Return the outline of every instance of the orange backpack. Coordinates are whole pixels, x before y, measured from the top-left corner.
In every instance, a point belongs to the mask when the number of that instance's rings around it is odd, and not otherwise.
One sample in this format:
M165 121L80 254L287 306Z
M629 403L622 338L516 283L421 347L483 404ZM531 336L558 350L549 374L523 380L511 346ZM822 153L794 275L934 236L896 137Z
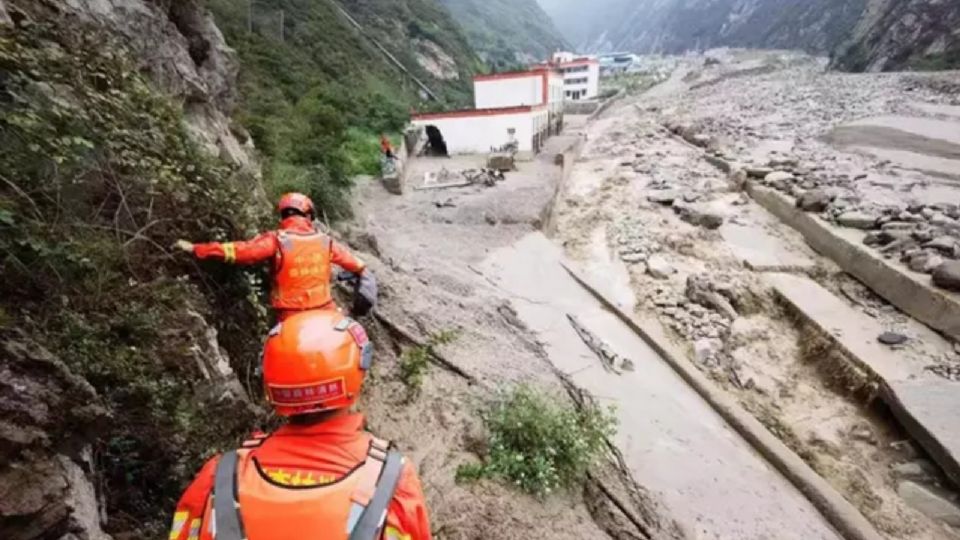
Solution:
M373 438L365 461L341 479L331 484L315 486L283 486L272 481L262 470L256 459L252 457L249 446L223 455L216 467L212 511L204 521L213 527L212 539L221 540L299 540L309 538L337 540L378 540L386 519L388 507L396 489L403 467L403 458L388 442Z
M289 231L278 231L278 237L280 248L276 257L273 288L271 298L273 307L278 309L301 310L322 307L331 301L330 285L331 277L331 254L332 244L328 236L318 231L307 233L297 233Z

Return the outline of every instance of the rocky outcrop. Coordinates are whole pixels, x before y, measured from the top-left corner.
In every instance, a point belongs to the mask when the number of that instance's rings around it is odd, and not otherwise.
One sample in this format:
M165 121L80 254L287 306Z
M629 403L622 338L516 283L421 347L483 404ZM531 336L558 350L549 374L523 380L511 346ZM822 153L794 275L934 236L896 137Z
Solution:
M241 142L231 130L230 119L236 100L236 80L239 67L234 51L229 48L208 11L196 0L7 0L7 10L29 18L61 17L101 26L106 34L118 37L129 49L140 68L160 90L182 104L187 125L194 138L211 153L237 165L253 169L255 165L251 156L252 143L247 139Z
M837 50L833 62L833 67L853 71L884 71L908 68L933 69L954 69L960 67L960 3L954 1L936 0L880 0L873 3L864 14L849 40Z
M19 332L5 331L0 334L0 485L0 537L9 540L31 540L37 538L80 538L90 540L107 538L100 528L100 513L92 476L91 446L98 431L109 418L107 410L101 406L95 390L83 379L73 374L67 366L41 346Z

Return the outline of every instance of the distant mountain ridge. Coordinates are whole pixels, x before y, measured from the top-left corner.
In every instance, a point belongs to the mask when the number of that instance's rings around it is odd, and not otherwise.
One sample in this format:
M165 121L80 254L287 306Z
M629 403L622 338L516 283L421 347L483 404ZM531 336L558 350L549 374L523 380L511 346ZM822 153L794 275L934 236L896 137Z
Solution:
M723 46L759 48L788 48L835 56L834 66L854 70L886 70L910 67L945 67L960 65L960 2L934 0L592 0L586 10L584 0L538 0L570 42L584 52L627 51L642 53L677 53Z

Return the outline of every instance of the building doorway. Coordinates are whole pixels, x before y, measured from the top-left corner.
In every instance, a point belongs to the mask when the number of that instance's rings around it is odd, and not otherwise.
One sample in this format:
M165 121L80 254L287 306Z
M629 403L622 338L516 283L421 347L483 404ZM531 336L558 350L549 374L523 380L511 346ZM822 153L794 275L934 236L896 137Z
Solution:
M440 130L435 125L427 125L425 130L427 138L427 143L424 149L424 154L430 156L449 157L447 146Z

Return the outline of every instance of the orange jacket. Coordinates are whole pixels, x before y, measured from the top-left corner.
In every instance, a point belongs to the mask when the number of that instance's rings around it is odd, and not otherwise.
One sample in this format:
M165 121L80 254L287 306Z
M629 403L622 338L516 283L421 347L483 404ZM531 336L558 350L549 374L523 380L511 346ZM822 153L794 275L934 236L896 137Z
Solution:
M314 225L307 217L293 216L282 220L279 230L265 232L248 241L221 243L194 244L194 255L200 259L213 259L236 264L256 264L272 259L274 279L272 301L274 307L281 310L288 309L298 310L322 307L332 301L330 294L331 264L335 264L347 271L357 273L363 272L365 265L342 246L325 237L312 248L308 246L302 249L316 251L312 254L320 264L309 265L306 269L317 271L306 279L291 278L289 264L286 269L281 246L281 234L288 234L292 238L315 233ZM299 252L297 259L310 259L310 254L302 258ZM301 269L297 268L293 273L300 274Z
M259 468L274 485L297 487L331 484L343 478L365 460L371 436L362 430L363 416L359 414L345 414L319 424L309 425L284 425L267 438L260 446L250 451ZM425 501L419 479L409 460L405 465L388 511L387 519L382 536L382 540L429 540L431 536ZM183 494L176 508L169 540L211 540L208 506L210 506L218 455L206 463ZM302 538L317 537L308 531L302 531ZM243 494L243 484L237 487Z

